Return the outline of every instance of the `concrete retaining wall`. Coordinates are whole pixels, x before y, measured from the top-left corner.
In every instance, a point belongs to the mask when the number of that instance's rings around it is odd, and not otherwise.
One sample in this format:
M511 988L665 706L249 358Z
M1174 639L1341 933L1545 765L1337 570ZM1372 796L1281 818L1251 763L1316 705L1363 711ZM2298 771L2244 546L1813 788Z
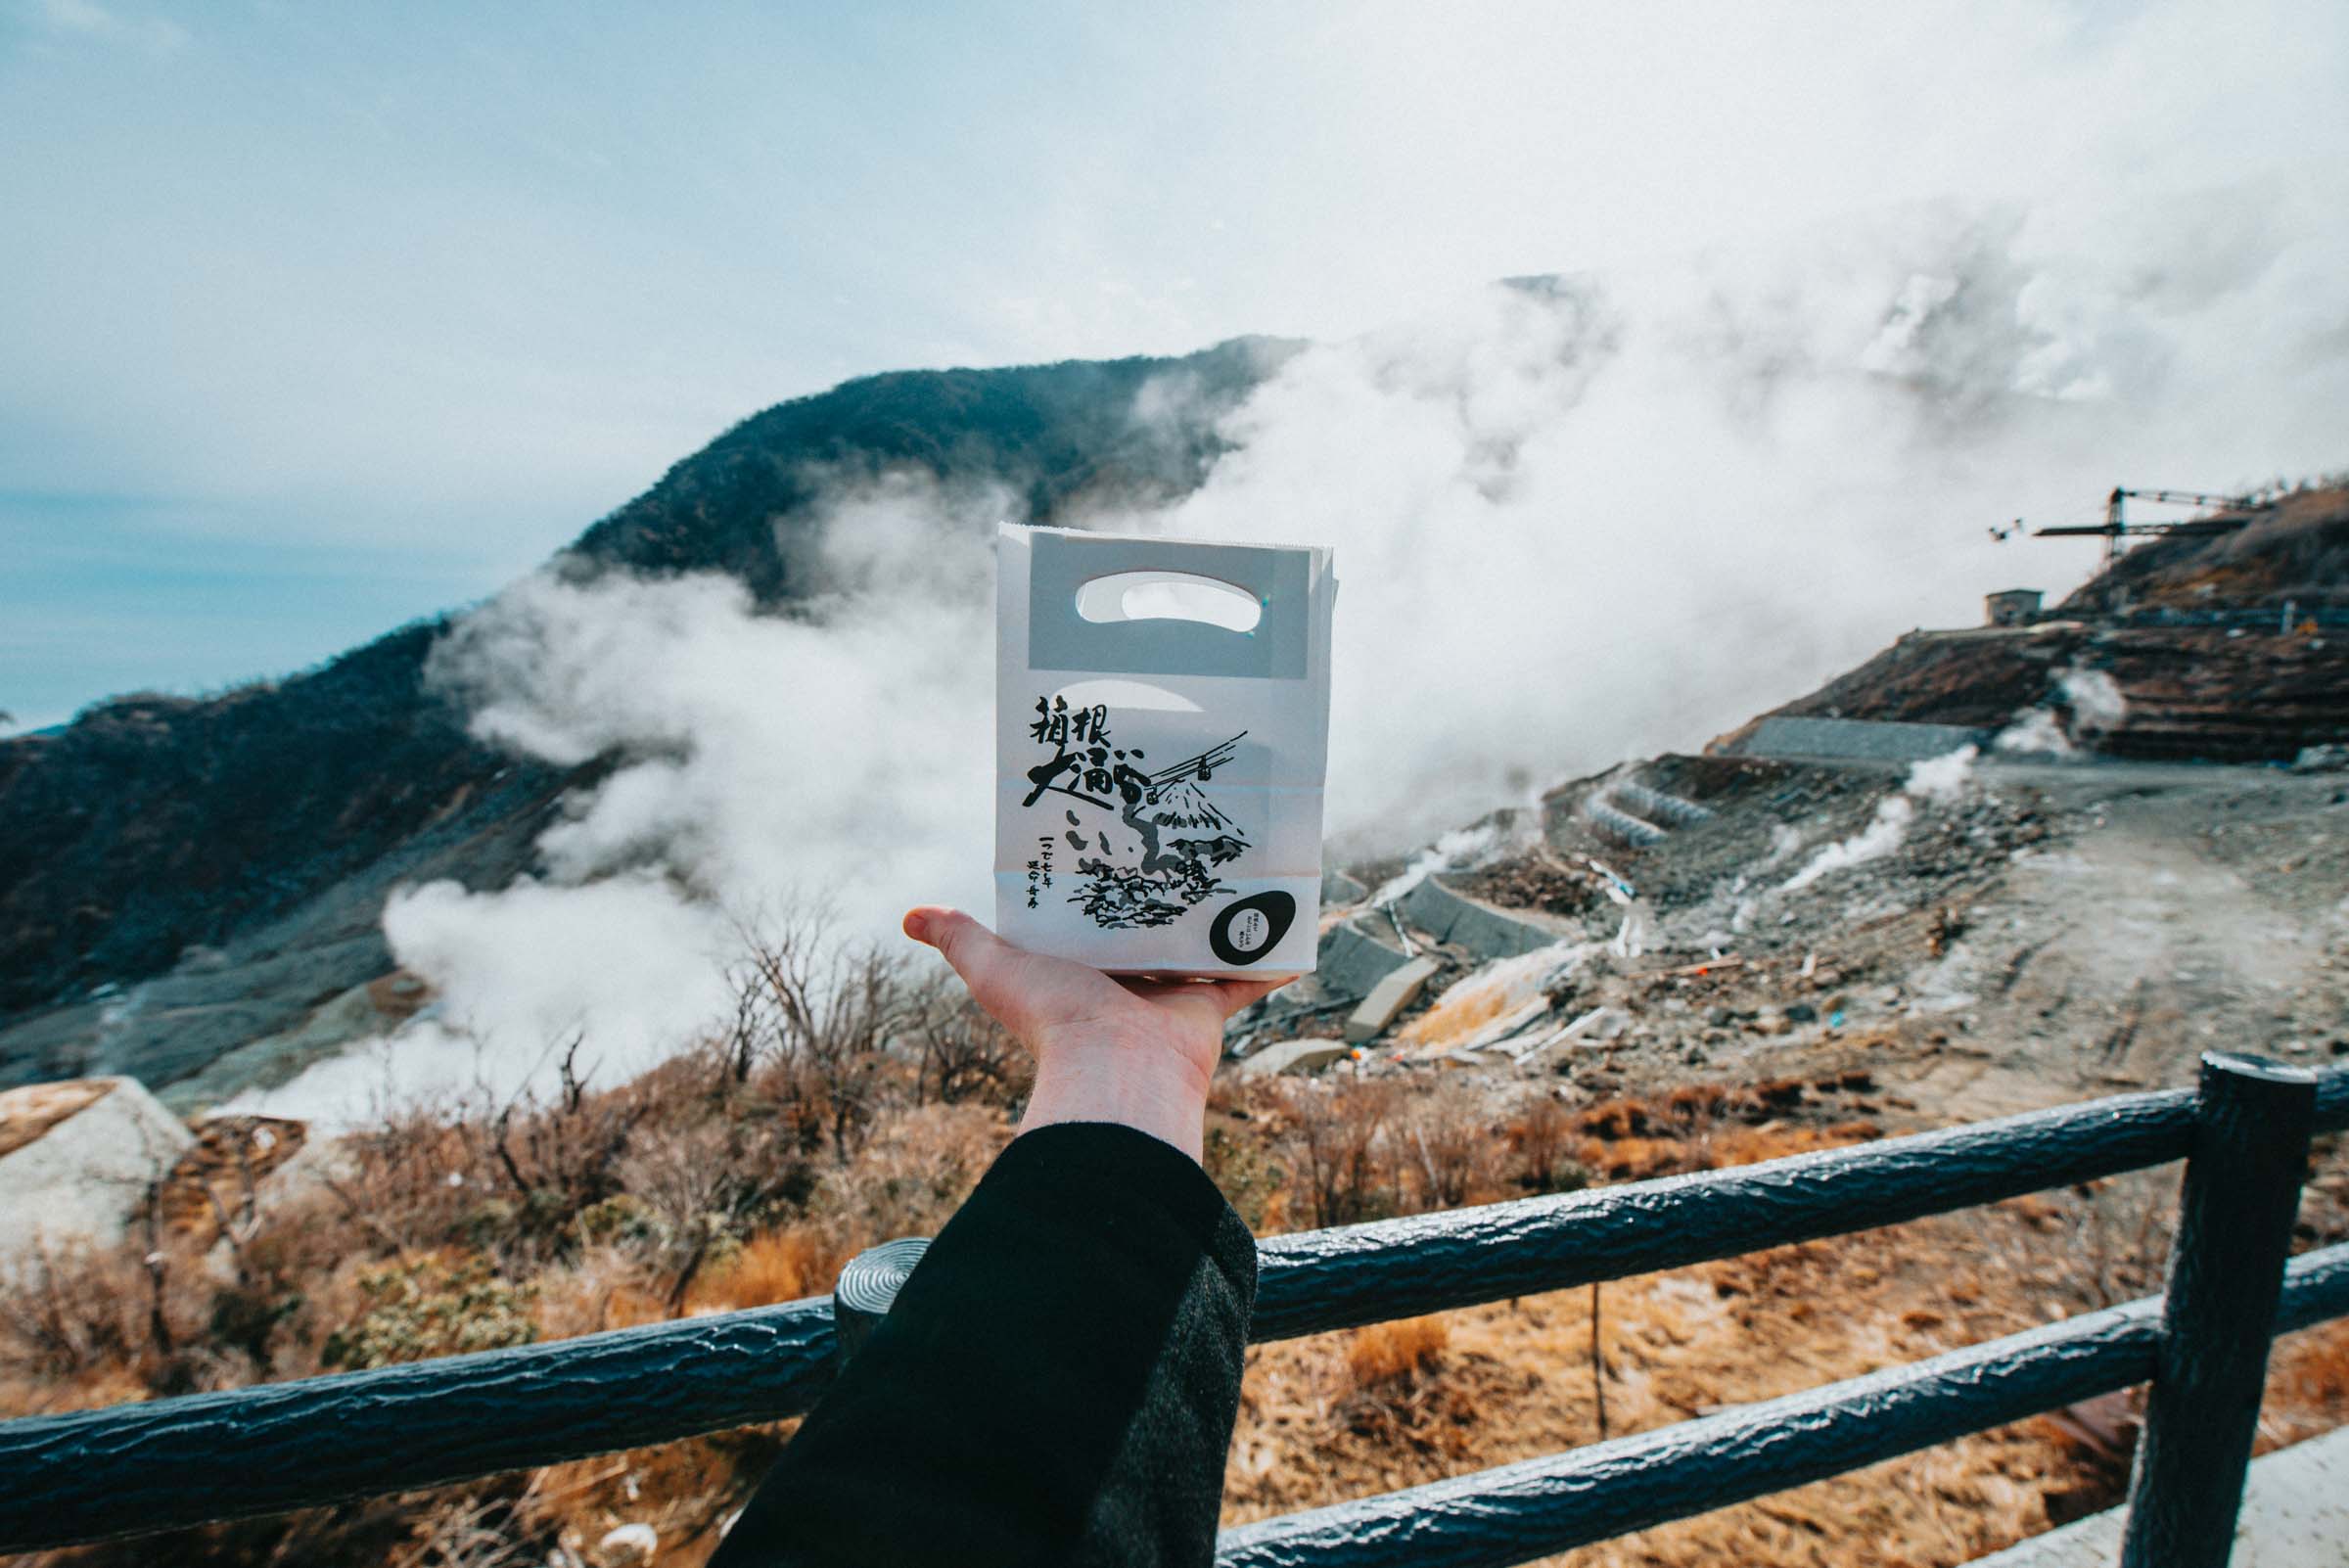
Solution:
M1552 945L1560 939L1560 932L1521 919L1454 892L1432 875L1423 879L1399 900L1398 908L1407 923L1440 942L1464 947L1480 959L1512 957Z
M1739 749L1743 755L1785 758L1822 758L1892 761L1914 761L1942 756L1969 744L1982 745L1987 737L1983 731L1959 726L1832 718L1772 716L1763 718Z

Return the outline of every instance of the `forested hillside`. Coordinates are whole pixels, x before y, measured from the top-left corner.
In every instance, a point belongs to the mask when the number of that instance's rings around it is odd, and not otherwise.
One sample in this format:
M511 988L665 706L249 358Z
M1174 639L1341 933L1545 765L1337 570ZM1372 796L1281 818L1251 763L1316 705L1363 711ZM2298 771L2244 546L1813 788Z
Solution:
M166 971L193 947L216 948L291 913L432 834L431 873L478 886L502 884L528 863L527 814L548 809L567 776L494 752L467 737L463 715L426 686L425 663L451 623L444 616L406 626L309 671L203 698L140 693L93 706L61 732L0 742L0 1028L107 985ZM1028 522L1077 522L1089 506L1160 501L1195 487L1216 456L1215 422L1295 346L1248 338L1189 356L878 375L775 406L748 419L673 468L647 492L589 529L559 562L565 573L724 571L773 608L806 588L801 543L823 486L898 470L924 473L944 484L984 484L1024 499ZM380 938L373 960L362 949L262 1006L298 1011L381 970ZM335 937L347 945L365 934L364 909L338 908ZM45 1073L0 1043L0 1083ZM380 875L355 899L381 905ZM237 1033L269 1022L249 1014Z

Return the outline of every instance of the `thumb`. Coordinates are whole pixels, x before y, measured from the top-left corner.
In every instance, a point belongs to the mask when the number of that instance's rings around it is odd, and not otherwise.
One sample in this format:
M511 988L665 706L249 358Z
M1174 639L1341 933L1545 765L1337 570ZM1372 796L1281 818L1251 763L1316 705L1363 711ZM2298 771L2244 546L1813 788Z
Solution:
M917 906L905 915L902 928L907 936L938 950L977 997L986 995L990 981L1000 972L1004 961L1017 951L973 917L958 910L938 906Z

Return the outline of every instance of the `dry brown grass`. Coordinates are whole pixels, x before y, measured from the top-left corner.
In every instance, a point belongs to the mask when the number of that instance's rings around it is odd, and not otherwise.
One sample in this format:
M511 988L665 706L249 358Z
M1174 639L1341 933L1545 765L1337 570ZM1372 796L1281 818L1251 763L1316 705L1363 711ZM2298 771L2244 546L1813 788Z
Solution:
M558 1339L664 1320L669 1315L665 1292L659 1289L640 1261L612 1246L588 1247L568 1263L539 1274L535 1317L543 1339Z
M353 1142L327 1186L240 1215L223 1273L171 1254L162 1272L161 1342L146 1310L157 1286L138 1250L69 1261L47 1301L0 1300L0 1409L61 1408L316 1371L321 1345L367 1311L362 1270L421 1251L473 1260L522 1286L537 1333L552 1338L804 1297L827 1289L842 1260L884 1238L936 1233L1010 1136L1014 1089L985 1030L910 1009L906 1029L942 1031L874 1061L808 1038L834 1024L767 1018L752 1035L713 1040L632 1083L599 1089L574 1077L546 1103L414 1108ZM1796 1247L1605 1288L1603 1345L1611 1430L1633 1431L1943 1350L2154 1287L2174 1174L2143 1189L2118 1183L2029 1198L1934 1224ZM1453 1077L1218 1083L1208 1165L1262 1233L1774 1157L1877 1136L1865 1073L1827 1079L1701 1085L1577 1108L1538 1088L1513 1101L1480 1096ZM1227 1496L1233 1521L1418 1482L1591 1441L1597 1435L1588 1291L1573 1291L1252 1350ZM621 1523L654 1527L663 1567L700 1563L779 1441L771 1429L78 1556L90 1568L155 1560L253 1564L605 1562L597 1544ZM2051 1423L1980 1436L1902 1462L1579 1553L1583 1564L1957 1562L2106 1497L2124 1468ZM2349 1326L2279 1342L2263 1445L2349 1420ZM835 1023L852 1039L896 1004L875 993Z
M754 1308L828 1292L845 1259L829 1237L811 1225L792 1224L759 1234L743 1246L720 1268L705 1274L689 1301L694 1310L715 1311Z
M2085 1294L2073 1236L2091 1197L2063 1194L2050 1229L2002 1208L1767 1252L1606 1286L1602 1334L1609 1431L1631 1434L1922 1357L2044 1322L2050 1287ZM1414 1355L1423 1328L1406 1323L1259 1347L1252 1358L1227 1482L1227 1524L1445 1478L1587 1444L1600 1436L1590 1355L1590 1292L1575 1289L1451 1313L1424 1321L1442 1331L1435 1355ZM2126 1467L2086 1455L2056 1427L2036 1424L1986 1433L1867 1470L1585 1549L1558 1560L1585 1568L1678 1568L1711 1564L1957 1564L2048 1527L2053 1511L2096 1505ZM2317 1373L2283 1364L2281 1344L2271 1411L2285 1407L2287 1386L2317 1387Z
M1441 1316L1430 1315L1369 1325L1350 1333L1345 1354L1349 1376L1357 1388L1365 1390L1434 1372L1440 1365L1451 1338L1449 1325Z
M1883 1135L1876 1123L1856 1118L1829 1124L1816 1119L1828 1103L1819 1092L1847 1092L1868 1086L1865 1073L1845 1073L1812 1083L1791 1079L1771 1080L1748 1085L1689 1084L1653 1097L1610 1099L1589 1107L1574 1118L1573 1157L1589 1172L1613 1181L1640 1180L1691 1171L1720 1169L1866 1141Z
M2269 1375L2270 1403L2262 1411L2258 1440L2259 1453L2296 1442L2349 1424L2349 1320L2336 1320L2278 1339L2272 1349Z

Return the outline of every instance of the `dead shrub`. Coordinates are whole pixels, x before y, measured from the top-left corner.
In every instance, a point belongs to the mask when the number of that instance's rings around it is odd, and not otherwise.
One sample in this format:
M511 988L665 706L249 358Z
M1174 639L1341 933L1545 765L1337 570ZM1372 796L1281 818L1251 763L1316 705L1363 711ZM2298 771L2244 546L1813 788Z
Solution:
M906 958L876 946L849 946L833 941L821 910L736 925L744 955L730 973L735 1003L726 1047L734 1082L747 1084L760 1063L768 1063L795 1109L822 1130L836 1164L846 1164L863 1141L879 1111L890 1069L889 1047L905 1035L917 1033L927 1013L923 989L908 983Z
M642 1129L616 1171L627 1200L636 1206L618 1229L658 1270L669 1276L671 1310L681 1306L700 1268L716 1254L722 1258L740 1244L735 1222L743 1205L745 1173L729 1161L739 1141L734 1126L718 1121Z
M979 1008L959 983L943 970L914 985L909 1032L918 1059L912 1093L916 1105L932 1100L952 1104L970 1101L1006 1108L1025 1099L1033 1085L1033 1064L1023 1047L995 1021Z
M536 1286L496 1276L486 1257L429 1253L359 1270L356 1283L368 1306L359 1316L330 1337L320 1358L325 1364L357 1369L530 1343L537 1338L537 1326L529 1314Z
M1408 1098L1395 1126L1401 1160L1415 1188L1416 1208L1451 1210L1490 1195L1495 1183L1496 1135L1474 1090L1447 1079Z
M1353 1223L1393 1215L1401 1209L1390 1132L1399 1095L1390 1081L1346 1079L1335 1082L1312 1081L1282 1086L1280 1103L1290 1126L1289 1141L1295 1157L1288 1163L1294 1179L1302 1179L1314 1227Z
M181 1394L229 1385L240 1379L209 1332L215 1290L199 1254L161 1235L150 1219L117 1246L103 1249L77 1239L61 1244L39 1241L33 1257L0 1291L0 1372L6 1372L6 1402L19 1412L78 1407L157 1395Z
M1589 1171L1571 1155L1572 1116L1553 1094L1538 1091L1522 1101L1503 1131L1512 1162L1511 1178L1520 1189L1535 1194L1576 1191L1589 1183Z
M708 1271L690 1299L695 1307L712 1310L735 1310L764 1306L819 1294L829 1290L844 1261L829 1238L812 1225L795 1224L759 1234L739 1248L721 1268Z
M567 1264L544 1271L532 1281L537 1285L533 1315L541 1338L552 1340L663 1320L668 1315L663 1283L641 1259L616 1246L588 1246Z
M1348 1342L1345 1364L1357 1390L1366 1390L1430 1374L1441 1365L1450 1340L1449 1325L1441 1316L1429 1315L1369 1325L1354 1331Z
M902 1236L935 1234L967 1195L1011 1136L1012 1129L999 1111L976 1104L933 1104L919 1107L885 1122L847 1168L824 1175L816 1202L836 1235L842 1258L878 1242Z
M169 1353L176 1339L166 1314L160 1327L149 1308L149 1277L125 1249L97 1250L80 1241L60 1246L41 1245L32 1265L0 1302L0 1351L14 1369L38 1376L72 1378L105 1364L139 1365Z

